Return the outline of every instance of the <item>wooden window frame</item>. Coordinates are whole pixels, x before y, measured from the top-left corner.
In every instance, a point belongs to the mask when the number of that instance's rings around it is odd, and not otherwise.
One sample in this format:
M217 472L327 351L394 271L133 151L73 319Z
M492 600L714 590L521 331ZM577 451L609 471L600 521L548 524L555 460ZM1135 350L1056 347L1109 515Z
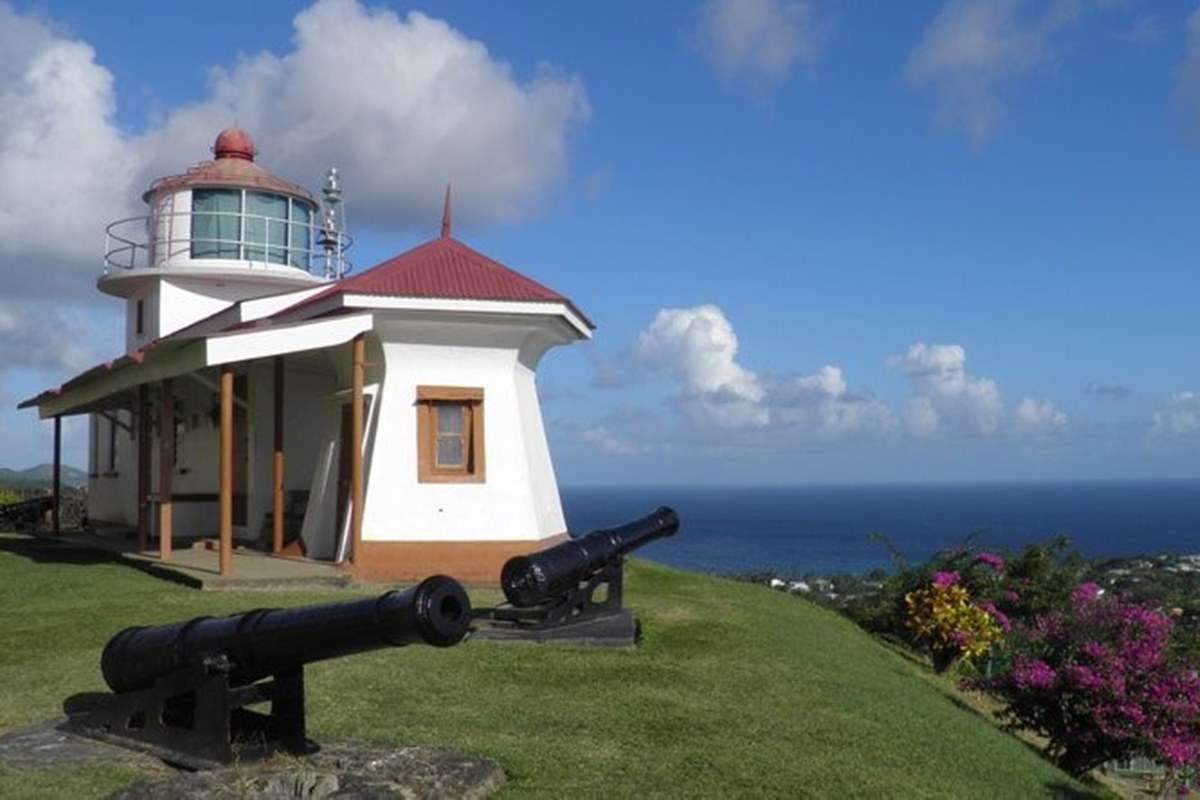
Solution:
M418 462L418 481L422 483L486 483L484 417L484 390L477 387L418 386L416 394ZM462 468L445 468L436 466L437 413L440 405L450 403L467 405L464 421L464 434L467 439L466 465Z

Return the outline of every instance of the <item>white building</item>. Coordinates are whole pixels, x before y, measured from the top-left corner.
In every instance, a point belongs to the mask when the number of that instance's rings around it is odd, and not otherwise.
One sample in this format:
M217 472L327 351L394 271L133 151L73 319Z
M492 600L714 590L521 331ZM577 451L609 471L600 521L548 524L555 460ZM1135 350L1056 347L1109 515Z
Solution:
M549 348L591 337L592 323L567 299L451 238L448 195L441 236L351 277L343 275L345 238L338 226L339 191L333 174L322 205L302 188L276 178L254 163L255 148L246 134L233 128L219 134L212 161L154 183L146 194L148 216L111 225L106 268L97 288L126 302L126 353L22 404L37 407L43 419L86 413L90 420L88 517L95 523L138 528L140 546L167 558L183 541L219 537L221 573L228 573L234 544L339 562L365 579L406 579L441 571L467 581L495 581L504 559L558 542L566 529L536 392L535 369Z

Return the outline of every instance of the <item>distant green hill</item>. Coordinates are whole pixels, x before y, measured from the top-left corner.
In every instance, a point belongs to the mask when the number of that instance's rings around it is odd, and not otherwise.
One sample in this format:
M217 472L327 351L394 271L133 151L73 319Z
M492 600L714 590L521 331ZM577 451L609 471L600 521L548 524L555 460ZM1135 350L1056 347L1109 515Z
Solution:
M13 489L34 488L42 488L51 486L53 466L47 463L21 470L16 470L8 468L0 468L0 489L7 488ZM64 486L80 488L87 485L87 472L74 467L63 465L61 469L61 479Z

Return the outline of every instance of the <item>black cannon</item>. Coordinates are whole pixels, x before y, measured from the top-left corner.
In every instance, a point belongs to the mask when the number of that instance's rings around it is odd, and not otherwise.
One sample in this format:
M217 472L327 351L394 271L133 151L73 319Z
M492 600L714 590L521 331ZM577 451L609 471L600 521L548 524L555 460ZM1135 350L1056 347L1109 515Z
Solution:
M436 575L407 590L389 592L372 599L288 609L261 609L221 618L201 617L183 623L125 629L108 641L101 658L102 675L114 694L68 700L69 727L77 732L154 752L173 762L191 766L205 766L261 757L280 750L300 754L313 751L305 730L303 670L307 663L388 647L422 643L444 648L461 642L472 619L469 597L455 579ZM253 712L245 706L269 701L269 713Z
M623 581L623 562L625 555L656 539L672 536L679 530L679 516L670 507L661 507L651 514L616 528L599 530L533 554L513 557L506 562L501 571L501 588L509 603L482 612L480 616L491 624L480 629L484 638L503 639L563 640L594 644L631 644L636 634L635 621L622 607Z

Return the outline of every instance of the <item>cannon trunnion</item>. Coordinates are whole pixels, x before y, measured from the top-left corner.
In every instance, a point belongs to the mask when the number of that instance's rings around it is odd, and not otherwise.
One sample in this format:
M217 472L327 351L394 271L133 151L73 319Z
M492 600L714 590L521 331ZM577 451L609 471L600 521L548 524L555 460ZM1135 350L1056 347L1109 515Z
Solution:
M315 749L306 737L303 669L307 663L388 647L422 643L444 648L459 643L467 633L472 617L469 598L455 579L436 575L407 590L389 592L372 599L288 609L261 609L221 618L202 617L178 624L124 629L110 640L102 655L102 673L113 694L89 697L88 703L68 703L69 728L83 734L142 749L187 766L204 767L261 757L279 750L299 755ZM257 703L270 703L267 714L247 708Z
M493 640L564 641L579 644L611 646L631 646L637 637L636 621L623 607L623 564L625 555L657 539L672 536L679 530L679 518L674 510L665 506L644 517L615 528L598 530L579 538L566 541L540 552L511 558L501 570L501 588L508 602L495 608L481 610L476 618L482 621L477 636Z

